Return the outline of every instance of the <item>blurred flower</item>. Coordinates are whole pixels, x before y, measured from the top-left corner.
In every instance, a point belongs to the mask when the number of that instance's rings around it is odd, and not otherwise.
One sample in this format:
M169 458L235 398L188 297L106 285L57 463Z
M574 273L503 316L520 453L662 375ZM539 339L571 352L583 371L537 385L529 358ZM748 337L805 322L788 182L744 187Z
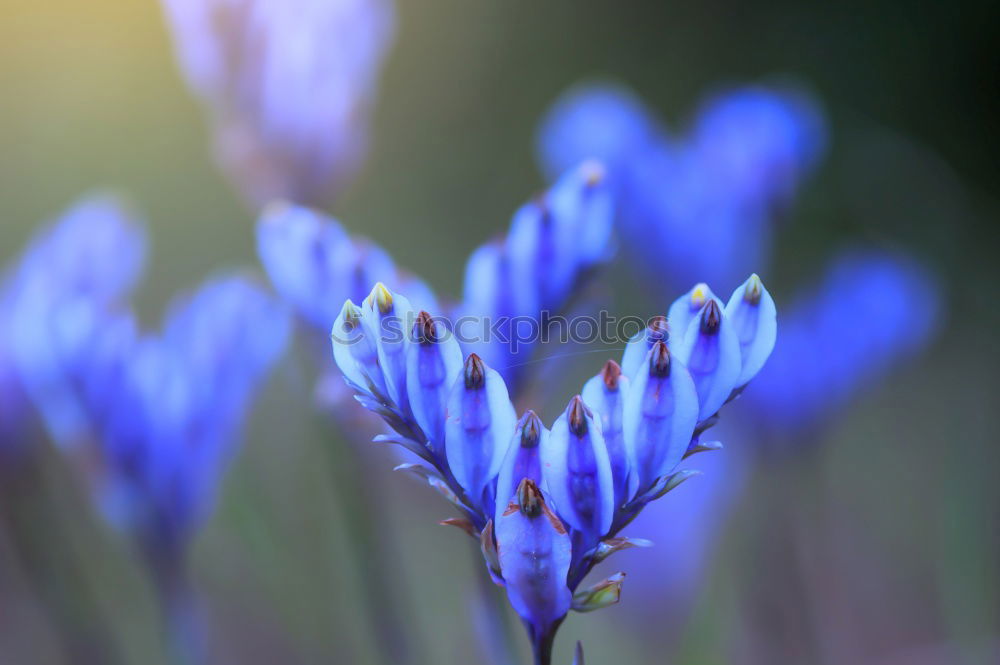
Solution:
M516 211L506 237L479 247L471 254L466 268L463 301L450 308L454 322L461 322L463 338L475 339L463 350L476 353L513 385L523 373L523 362L535 348L540 326L545 325L548 316L561 310L578 290L585 276L611 258L612 206L602 167L593 161L570 168L552 187ZM277 291L287 300L310 327L326 336L345 299L361 303L369 284L382 280L393 291L405 294L416 310L442 311L432 291L425 283L397 267L386 252L369 241L349 235L337 221L314 210L287 204L275 204L264 210L257 227L258 254ZM491 335L477 334L492 326Z
M688 455L713 448L700 443L700 435L717 421L720 406L740 393L744 367L755 367L773 345L774 311L767 291L754 275L730 299L761 310L759 316L740 310L737 315L760 324L739 329L716 299L707 299L687 324L676 352L643 330L629 344L630 355L642 351L644 357L625 380L612 362L596 377L605 387L595 391L593 379L585 388L590 405L578 394L548 431L530 410L517 422L504 378L475 353L462 357L455 336L426 312L416 312L406 298L378 283L359 306L347 300L331 332L334 357L361 405L381 416L394 433L375 440L399 444L421 461L399 466L432 486L462 511L462 519L448 521L479 537L489 573L497 583L505 586L512 604L524 621L537 654L548 653L556 629L569 609L591 611L617 602L623 577L618 574L588 589L577 589L592 567L616 551L647 543L616 536L652 501L663 496L692 474L675 468ZM671 325L660 317L652 322L657 335ZM606 422L614 443L609 447L604 430ZM694 379L687 364L697 367ZM412 409L420 404L419 419Z
M840 252L831 262L819 284L788 303L782 321L782 334L767 365L744 398L746 415L768 433L761 438L771 440L776 433L792 434L823 425L828 417L838 412L867 387L878 382L903 361L924 349L940 326L941 296L936 280L923 266L907 256L877 250L856 248Z
M326 337L345 300L361 302L374 282L383 281L392 288L405 292L418 307L438 311L437 302L432 291L421 281L396 267L391 257L380 247L365 239L349 235L336 220L315 210L286 203L269 205L262 213L257 225L257 248L261 261L275 288L305 322Z
M789 203L803 177L809 172L822 151L824 130L820 113L810 98L796 91L750 87L732 90L707 99L686 137L669 136L632 93L618 86L598 85L572 89L556 102L539 130L539 159L545 173L554 174L586 158L604 161L615 191L619 227L630 254L656 285L666 278L673 284L689 283L700 277L727 285L765 264L776 215Z
M642 515L635 525L659 545L654 551L633 557L640 600L633 607L656 608L657 616L666 611L679 624L690 611L728 516L737 504L756 457L779 444L798 446L819 440L818 431L867 388L885 379L890 371L928 346L940 324L941 296L935 278L909 257L883 251L853 248L840 252L831 262L818 285L807 289L782 309L781 332L766 365L737 402L724 428L733 430L734 445L728 445L724 454L704 460L706 475L685 488L686 502L661 502Z
M275 198L315 204L342 190L357 171L367 152L369 117L380 69L393 34L394 14L390 0L162 0L173 32L176 51L187 83L205 106L213 126L217 157L225 172L253 205L262 205Z
M288 318L283 309L245 278L233 276L210 280L192 295L178 299L170 309L161 336L139 334L128 320L108 321L100 338L92 341L95 351L88 378L87 392L101 464L100 498L106 517L138 539L144 547L173 551L183 546L206 515L257 385L283 349L288 331Z
M564 308L587 274L610 259L612 254L611 237L613 218L612 198L603 166L592 160L570 166L547 191L517 210L505 237L481 246L472 253L466 265L463 302L457 307L455 319L463 321L463 331L491 329L493 334L480 336L481 341L467 344L465 350L479 354L508 381L517 384L524 370L524 362L535 349L538 334L549 318Z
M89 423L81 403L80 382L88 356L88 338L101 323L105 315L133 288L140 274L145 254L145 233L117 199L106 197L92 197L77 204L55 222L38 232L6 279L0 299L5 321L0 357L6 356L8 378L14 373L40 413L52 439L61 446L72 446L84 438Z

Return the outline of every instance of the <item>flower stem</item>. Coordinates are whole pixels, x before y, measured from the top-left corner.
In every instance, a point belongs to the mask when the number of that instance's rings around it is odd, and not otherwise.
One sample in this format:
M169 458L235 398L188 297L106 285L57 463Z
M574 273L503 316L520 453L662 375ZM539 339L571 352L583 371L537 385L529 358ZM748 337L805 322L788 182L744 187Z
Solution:
M552 652L557 631L563 620L564 619L560 619L543 630L536 630L532 627L528 625L528 631L531 638L534 665L551 665L552 659Z
M208 662L205 626L196 595L191 584L183 551L176 547L166 547L147 543L141 546L156 592L160 606L163 629L171 662L177 665L203 665Z

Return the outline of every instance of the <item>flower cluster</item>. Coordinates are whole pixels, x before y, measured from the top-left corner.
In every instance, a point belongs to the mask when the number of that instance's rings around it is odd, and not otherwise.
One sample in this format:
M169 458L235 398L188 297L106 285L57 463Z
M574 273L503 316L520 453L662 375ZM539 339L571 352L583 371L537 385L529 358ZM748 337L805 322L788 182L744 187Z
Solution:
M355 173L367 150L368 118L381 65L393 33L394 16L391 0L162 0L173 31L178 56L189 86L205 105L214 126L217 157L227 173L251 203L261 205L277 197L305 203L316 203L342 188Z
M470 332L465 351L477 353L509 381L513 381L533 348L532 343L511 344L513 324L523 323L537 327L544 324L544 313L560 311L588 273L610 259L613 213L610 190L601 165L591 161L570 168L550 188L515 212L508 234L473 251L466 268L463 301L446 309L453 319L464 318ZM370 241L349 235L335 220L311 209L282 203L269 206L261 216L257 233L258 254L276 289L311 327L326 334L338 313L335 304L350 299L359 303L373 282L381 281L393 290L406 293L416 309L442 311L434 294L423 282L397 267L389 255ZM534 333L523 338L538 338Z
M174 553L184 545L207 513L255 388L284 348L289 320L282 308L251 282L237 275L209 280L193 294L179 298L170 309L161 335L140 334L129 316L105 321L103 332L89 342L92 356L84 390L101 464L97 487L102 509L109 520L137 538L143 547Z
M755 87L734 90L710 98L697 115L690 132L684 137L671 136L632 93L619 87L596 85L572 90L556 103L539 128L539 158L544 170L550 174L588 157L604 161L614 184L621 235L630 253L645 271L682 285L700 278L728 285L767 262L775 213L788 204L803 176L811 169L822 149L823 131L820 115L810 99L799 93Z
M173 550L182 545L204 514L247 407L252 391L284 346L289 320L283 307L242 276L216 278L172 307L161 336L140 334L124 302L141 274L147 241L142 228L116 199L96 196L80 203L36 236L6 280L0 298L5 324L0 335L0 386L8 409L7 395L27 400L36 407L53 441L83 459L105 514L145 544L161 544ZM24 416L23 408L10 422L4 419L4 437L14 437Z
M616 575L586 590L577 589L592 567L618 550L645 543L615 536L651 501L664 495L691 472L676 469L689 454L719 447L701 440L702 433L716 421L719 408L739 394L767 360L776 338L776 312L770 295L755 274L736 290L726 304L700 283L629 342L620 365L610 360L569 403L549 429L532 410L517 417L503 377L473 352L465 356L445 322L413 308L408 299L379 283L359 306L347 300L332 329L333 351L338 365L363 406L380 415L395 433L375 439L400 444L421 460L401 467L423 478L462 511L462 519L449 521L479 538L491 577L506 588L509 599L526 624L536 651L549 649L554 632L570 608L585 612L616 602L623 576Z
M11 270L0 297L4 314L3 348L0 355L6 355L18 383L36 406L51 437L60 447L71 447L87 436L88 418L80 400L79 382L89 360L88 337L96 332L105 318L134 287L140 274L145 253L145 235L141 227L118 200L105 196L95 196L79 202L53 223L39 231Z

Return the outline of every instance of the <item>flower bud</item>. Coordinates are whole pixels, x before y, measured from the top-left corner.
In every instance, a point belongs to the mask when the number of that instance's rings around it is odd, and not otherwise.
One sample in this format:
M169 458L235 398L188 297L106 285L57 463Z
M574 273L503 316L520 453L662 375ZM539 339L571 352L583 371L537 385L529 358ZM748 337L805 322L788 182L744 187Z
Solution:
M566 583L571 560L571 539L558 517L549 509L540 490L533 480L526 478L520 482L516 492L516 499L502 512L495 525L495 531L500 568L510 602L522 619L539 633L545 632L568 612L573 597Z
M658 341L646 357L646 370L636 376L625 397L623 405L623 437L632 471L637 477L640 490L648 489L658 478L668 473L681 461L693 434L698 418L698 398L695 385L686 367L677 358L672 358L666 343Z
M365 332L374 340L377 351L378 361L384 375L388 396L403 414L408 414L410 410L406 378L406 350L409 343L409 327L414 319L414 313L408 300L400 294L391 292L379 281L361 305L362 321L366 328Z
M414 418L427 437L431 450L440 456L444 456L445 422L449 392L462 372L463 363L461 350L453 335L444 327L443 323L436 321L426 312L421 311L411 333L411 343L407 345L406 370L407 392Z
M703 308L707 302L715 300L721 308L722 303L716 297L708 285L704 283L699 283L688 292L677 299L672 304L668 312L669 325L674 332L674 337L671 341L670 349L676 353L678 344L682 342L691 323Z
M741 371L736 383L737 387L744 386L760 371L774 347L777 333L776 308L773 300L757 275L753 274L746 282L735 290L726 306L725 313L731 324L739 341L741 358Z
M538 485L542 485L542 477L540 451L548 445L549 433L540 419L534 412L529 410L519 420L499 472L496 495L497 521L514 494L518 479L530 479Z
M346 378L361 389L378 396L384 397L387 391L384 377L378 361L378 352L374 341L368 334L362 322L362 311L350 300L346 300L331 330L331 339L335 361Z
M514 433L516 414L510 401L505 383L498 373L486 366L476 354L470 354L466 359L461 374L451 389L447 410L445 451L448 464L456 480L467 493L470 500L486 514L492 514L494 508L483 500L484 489L496 478Z
M583 401L591 407L600 417L601 427L611 466L614 488L616 510L627 501L627 488L629 469L627 452L625 448L622 427L622 418L624 399L630 387L630 379L621 373L621 368L613 360L609 360L600 373L587 381L581 394Z
M699 421L714 415L729 398L737 383L741 369L740 346L736 333L717 300L712 299L705 304L696 320L691 322L682 341L675 350L678 357L684 362L696 385L699 401Z
M656 342L660 341L669 342L671 329L668 325L668 318L663 316L656 316L651 319L645 329L633 337L626 346L623 356L621 367L622 373L632 380L639 373L648 354ZM683 335L683 328L673 328Z
M610 530L615 508L614 484L610 460L599 421L579 396L575 396L566 409L553 425L548 444L542 451L543 470L547 490L551 495L554 508L567 523L595 543Z

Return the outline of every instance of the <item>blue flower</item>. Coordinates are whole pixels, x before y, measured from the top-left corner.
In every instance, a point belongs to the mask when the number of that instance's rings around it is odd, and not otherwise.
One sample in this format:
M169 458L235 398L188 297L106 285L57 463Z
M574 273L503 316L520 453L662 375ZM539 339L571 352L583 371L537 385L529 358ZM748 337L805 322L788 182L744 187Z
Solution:
M454 336L462 341L465 353L475 352L511 383L522 374L524 360L533 352L541 325L564 307L589 273L611 258L612 206L601 165L588 161L569 170L551 188L516 211L506 238L486 244L473 252L466 267L463 300L449 309L454 322L461 322ZM311 209L283 203L269 206L261 216L257 229L258 254L274 286L313 330L329 331L345 299L361 303L371 283L381 281L394 293L405 293L414 313L443 311L429 286L399 268L382 249L365 240L348 235L337 221ZM491 327L491 335L482 334Z
M445 438L445 422L450 391L463 368L463 356L458 344L443 322L434 320L427 311L421 311L411 332L411 342L406 351L406 388L415 421L426 434L430 443L443 442ZM445 455L445 450L436 448L432 451L439 456Z
M624 405L630 389L630 379L622 373L622 368L613 360L609 360L600 373L587 381L581 393L583 402L590 405L601 417L601 429L608 455L612 476L615 511L620 509L630 497L628 485L630 464L624 436Z
M189 86L205 107L213 127L217 157L226 172L250 202L260 205L278 197L302 203L316 203L341 190L354 176L367 151L369 118L381 66L393 34L394 14L390 0L171 0L163 0L180 64Z
M472 254L466 266L463 301L457 308L456 319L465 320L462 333L490 328L497 338L466 343L464 351L477 353L508 380L516 383L523 369L523 362L532 352L540 330L551 316L563 308L587 273L607 261L612 255L611 237L613 218L611 193L606 182L604 168L596 162L587 161L568 170L541 196L521 207L515 214L508 234L501 240L483 245Z
M496 496L496 514L493 522L499 523L501 515L508 507L509 503L518 499L515 495L518 485L526 479L532 481L537 486L543 486L541 450L548 447L549 431L534 411L529 410L519 420L498 474Z
M623 437L632 473L635 474L639 489L646 490L675 467L682 459L689 446L699 415L698 392L690 374L680 361L672 358L666 343L659 340L650 350L643 364L631 378L632 384L623 406Z
M577 589L591 568L611 554L646 542L615 537L648 503L664 495L691 474L676 468L685 456L712 448L699 442L700 435L715 423L721 406L739 394L745 340L748 360L756 363L769 352L767 315L739 310L737 322L705 286L684 296L684 308L694 295L702 304L689 321L678 353L694 367L694 375L668 348L670 322L659 317L630 343L625 357L644 356L631 375L623 377L617 363L608 362L548 430L531 410L517 422L504 377L473 352L459 365L460 354L445 325L438 325L427 311L414 316L405 299L379 283L359 308L348 300L331 333L334 357L361 404L381 417L394 432L375 439L401 445L422 461L399 466L429 484L461 510L462 519L448 521L479 537L491 577L506 587L510 601L525 622L536 650L550 647L554 632L570 608L588 612L617 602L623 576L615 575L587 590ZM736 290L730 302L746 299L756 308L770 296L754 276ZM396 318L409 322L401 328L411 334L398 337ZM392 360L396 352L407 356L406 364Z
M107 517L147 547L175 551L188 540L209 510L225 464L230 458L251 399L264 376L283 349L288 332L288 316L281 307L245 278L234 276L210 280L195 293L174 302L160 335L141 334L128 324L110 322L95 340L96 356L89 371L88 406L103 469L99 485L99 499Z
M691 130L684 136L670 136L632 93L618 86L597 85L573 89L557 102L541 125L538 142L540 164L551 175L585 159L600 159L606 166L614 192L620 231L630 253L646 273L676 283L689 283L700 275L716 283L732 284L737 277L761 266L768 255L775 213L786 206L823 149L822 117L809 98L798 92L751 87L733 90L711 97L697 114Z
M494 370L486 366L476 354L470 354L466 359L462 373L454 384L449 396L444 447L448 464L452 474L476 508L486 515L491 515L496 501L483 498L484 492L495 480L512 439L517 418L502 377Z
M257 226L257 249L263 266L276 290L310 326L326 335L337 318L343 302L348 298L360 304L374 283L382 280L390 288L407 293L414 306L431 311L439 311L432 291L423 283L397 268L393 260L383 249L367 240L349 235L337 221L315 210L286 203L274 203L263 211Z
M79 202L54 222L38 232L8 275L0 296L5 314L4 351L24 390L38 410L52 439L62 447L73 446L84 437L88 426L87 415L81 404L80 384L89 356L88 342L102 324L107 312L115 308L134 286L141 271L145 255L145 232L116 198L92 197Z
M572 398L564 413L554 422L547 444L541 451L545 486L552 497L553 504L560 516L590 543L595 544L610 531L616 507L612 469L601 426L601 413L596 420L593 412L579 396Z
M536 483L528 477L520 482L512 502L500 513L495 526L499 566L511 604L526 623L533 641L542 639L560 622L570 609L572 597L567 581L572 555L571 539L559 517L552 512Z

